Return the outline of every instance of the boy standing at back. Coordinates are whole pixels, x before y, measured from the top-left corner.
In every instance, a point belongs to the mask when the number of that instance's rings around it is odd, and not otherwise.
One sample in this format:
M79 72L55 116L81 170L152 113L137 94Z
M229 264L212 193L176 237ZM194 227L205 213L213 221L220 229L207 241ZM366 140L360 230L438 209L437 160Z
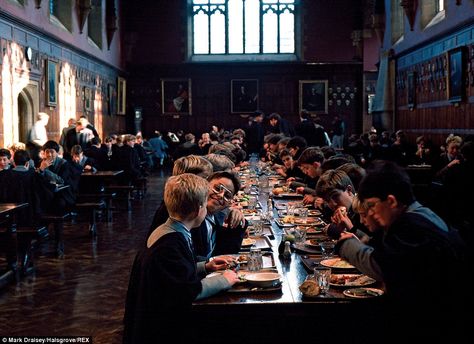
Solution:
M207 297L229 288L239 280L235 272L228 270L219 275L204 279L206 273L227 267L228 262L223 258L216 258L208 262L200 262L196 264L194 255L190 230L201 225L207 213L206 207L209 188L207 180L193 174L186 173L181 175L170 177L164 189L164 201L169 214L168 220L152 232L148 239L146 247L138 253L133 264L127 296L124 320L124 343L145 343L154 342L159 338L165 342L169 339L179 343L187 334L185 328L193 301ZM171 330L181 323L184 331L176 332Z

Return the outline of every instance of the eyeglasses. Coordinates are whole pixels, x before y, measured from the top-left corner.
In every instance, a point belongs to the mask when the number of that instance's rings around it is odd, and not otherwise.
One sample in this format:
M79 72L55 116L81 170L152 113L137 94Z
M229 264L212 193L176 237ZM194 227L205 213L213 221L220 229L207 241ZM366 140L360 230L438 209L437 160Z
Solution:
M365 204L364 205L367 211L367 213L370 211L374 212L374 208L378 203L383 202L380 199L375 201L369 202L365 202Z
M230 191L227 187L222 184L217 184L213 186L212 187L211 189L214 194L219 195L217 194L222 194L222 198L226 203L230 203L233 199L233 192Z

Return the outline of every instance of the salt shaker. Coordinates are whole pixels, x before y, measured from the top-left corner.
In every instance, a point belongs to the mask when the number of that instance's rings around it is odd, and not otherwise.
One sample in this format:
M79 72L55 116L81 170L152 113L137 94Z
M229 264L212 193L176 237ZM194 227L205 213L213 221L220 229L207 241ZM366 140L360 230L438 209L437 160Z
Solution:
M285 241L285 245L284 249L283 254L284 259L291 259L291 250L290 243L289 241Z

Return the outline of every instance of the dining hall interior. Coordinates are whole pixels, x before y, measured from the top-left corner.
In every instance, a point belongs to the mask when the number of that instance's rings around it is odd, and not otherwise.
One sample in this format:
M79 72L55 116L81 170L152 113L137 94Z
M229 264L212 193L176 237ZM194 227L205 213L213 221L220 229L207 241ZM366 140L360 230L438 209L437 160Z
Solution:
M464 339L470 326L461 311L471 300L473 218L468 196L473 192L474 85L474 0L451 0L0 0L0 339L5 342L88 340L93 343L277 343L306 340L352 343Z

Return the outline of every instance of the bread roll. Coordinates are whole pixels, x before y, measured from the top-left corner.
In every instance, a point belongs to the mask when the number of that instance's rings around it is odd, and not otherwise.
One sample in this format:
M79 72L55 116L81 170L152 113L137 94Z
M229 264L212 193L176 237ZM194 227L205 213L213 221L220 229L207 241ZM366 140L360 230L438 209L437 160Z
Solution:
M299 287L300 291L306 296L315 296L319 295L320 291L320 289L316 281L312 280L306 280L306 281L302 283Z
M278 195L284 192L284 189L282 187L279 187L275 188L272 190L273 194Z

